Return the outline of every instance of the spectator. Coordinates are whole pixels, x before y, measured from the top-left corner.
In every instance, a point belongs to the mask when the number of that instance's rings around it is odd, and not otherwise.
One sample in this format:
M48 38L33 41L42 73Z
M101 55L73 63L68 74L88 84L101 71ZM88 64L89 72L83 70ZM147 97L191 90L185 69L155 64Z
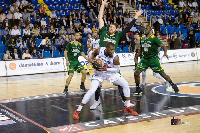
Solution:
M58 16L55 14L55 11L53 11L50 13L50 17L53 19L54 19Z
M15 24L14 29L11 30L11 35L15 37L15 38L20 35L21 35L21 33L19 29L17 28L17 24L16 26Z
M127 14L129 18L130 17L130 13L127 8L125 12L124 11L124 16L127 16Z
M176 31L173 32L175 33L171 35L171 39L174 35L174 39L178 38L177 37L177 35Z
M27 48L25 52L22 56L22 59L32 59L32 56L30 54L28 49Z
M188 36L188 39L190 48L194 48L195 46L195 35L192 30L191 30Z
M197 40L196 39L195 47L198 48L200 47L199 41Z
M34 27L33 23L31 21L29 16L25 22L25 25L30 27L30 29L33 29Z
M92 27L91 31L92 29L92 33L95 32L97 32L98 34L99 31L96 27L95 23L94 25L93 23Z
M22 17L21 17L19 22L19 26L20 30L21 28L25 28L26 26L26 25Z
M24 0L23 0L20 2L24 5L22 6L26 6L28 3L28 1Z
M122 15L119 15L119 18L117 18L117 24L123 26L124 22L124 17L123 19Z
M8 50L13 52L17 45L16 46L16 42L14 38L15 37L13 37L9 39L8 44Z
M36 12L34 11L34 7L32 6L30 2L29 1L26 7L27 11L30 15L34 17L35 21L36 19Z
M196 0L193 1L195 2L192 2L192 6L195 10L196 8L197 10L198 4L196 1Z
M108 26L108 23L106 15L105 14L103 15L104 25Z
M127 14L124 18L124 22L126 25L129 24L129 16Z
M12 13L9 9L8 11L8 15L7 13L6 18L11 19L12 19L13 14Z
M72 35L76 32L75 31L73 27L73 25L70 25L70 28L67 29L67 33L69 34L73 34Z
M43 39L38 47L41 49L42 49L46 51L46 50L49 51L51 47L51 42L49 38L47 37L44 38L46 39Z
M75 32L83 33L83 27L80 25L76 25L75 28Z
M67 25L67 21L65 17L63 16L60 23L61 23L61 26L64 26L66 29Z
M162 19L161 14L158 19L159 24L162 25L164 24Z
M41 26L41 22L39 18L38 17L35 23L39 29Z
M19 7L20 3L20 1L19 0L15 0L17 1L15 2L17 9Z
M114 15L112 22L113 23L117 23L117 19Z
M86 24L86 27L84 29L84 34L86 35L90 33L91 35L92 31L88 26L88 24Z
M9 51L8 49L4 55L4 60L7 61L12 60L12 58Z
M26 43L29 48L30 53L32 53L33 49L36 49L36 42L32 36L31 38L26 41Z
M92 0L90 3L91 7L93 8L95 13L98 13L97 2L94 0Z
M5 18L2 24L2 28L9 27L7 28L11 28L11 24L9 20L8 19L7 17L6 20Z
M181 9L184 9L182 8L186 7L186 5L183 0L179 1L179 3L178 7Z
M184 24L184 20L182 14L180 14L180 16L178 24Z
M131 39L129 37L127 32L125 38L123 38L121 42L122 46L121 49L124 50L122 49L128 45L129 47L130 45Z
M44 4L41 4L40 8L39 9L39 13L40 17L43 17L41 18L46 17L46 7L45 9Z
M11 7L10 5L10 11L13 13L15 13L18 8L16 5L16 3L13 3Z
M53 42L55 42L55 38L59 37L58 36L57 28L56 30L52 24L50 27L50 29L48 29L48 33L50 38L52 38Z
M164 25L167 26L165 25L169 24L169 20L166 15L165 13L163 20Z
M5 45L5 41L8 40L9 40L10 36L9 32L10 32L7 26L6 25L5 29L1 30L1 35L3 35L3 40Z
M44 26L46 27L47 25L45 20L44 22L44 18L41 18L41 26L45 25Z
M75 25L80 25L81 24L80 19L79 21L77 15L74 20L74 25L77 26Z
M170 42L170 49L174 49L175 40L175 36L172 36L172 38Z
M31 33L34 38L38 37L36 38L40 38L40 30L36 24L35 23L34 28L31 32Z
M46 38L44 37L49 36L48 32L48 28L46 27L44 26L46 25L42 25L41 29L40 30L40 34L42 38Z
M70 16L68 21L67 19L67 25L69 28L70 25L74 25L74 22L71 16Z
M30 18L30 15L27 11L27 9L24 9L24 13L22 15L23 19L26 21L29 16Z
M61 30L59 32L59 36L63 37L65 40L67 32L64 27L65 26L61 26Z
M198 20L199 22L197 15L195 13L193 19L193 24L197 24Z
M144 28L144 23L141 22L139 30L140 35L143 35L144 34L145 26Z
M59 25L61 25L59 20L58 19L57 17L54 22L54 27L56 28L60 28L61 26Z
M174 23L174 19L173 21L170 14L169 19L169 25L173 25Z
M22 54L22 51L25 50L26 50L26 44L22 39L22 37L19 37L17 43L17 49L18 49L20 54Z
M175 40L174 45L174 49L180 49L181 47L181 41L179 36L177 36L177 38Z
M121 32L122 30L122 29L121 25L118 25L116 31L117 32Z
M31 53L32 59L37 59L42 58L41 55L36 52L36 49L33 49L33 52Z
M29 26L27 25L25 29L23 29L23 39L27 40L25 39L30 38L31 38L31 35Z
M17 60L21 58L20 57L17 50L18 49L14 49L14 53L12 55L11 53L12 59L13 59Z
M59 52L62 53L62 49L64 44L64 41L60 35L57 40L56 38L56 43L55 43L58 47Z
M47 26L55 25L54 24L54 18L53 20L50 16L48 19ZM61 23L62 23L62 22L61 21Z
M97 17L92 8L91 7L89 14L89 22L93 22L91 23L97 22Z

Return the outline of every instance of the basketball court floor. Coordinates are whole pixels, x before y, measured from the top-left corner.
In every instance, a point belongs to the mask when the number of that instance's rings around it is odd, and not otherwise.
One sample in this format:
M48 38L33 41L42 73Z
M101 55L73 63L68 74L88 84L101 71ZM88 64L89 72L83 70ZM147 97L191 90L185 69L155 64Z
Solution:
M95 133L100 132L107 133L118 133L125 132L130 133L134 132L139 133L147 132L154 133L160 132L173 133L177 132L186 133L200 133L200 62L196 61L189 62L183 62L162 64L165 71L178 86L181 93L175 94L171 87L166 87L161 80L154 78L151 70L147 70L147 77L143 95L139 96L135 96L131 93L131 102L135 104L134 109L140 114L137 116L131 116L124 113L124 107L120 96L119 96L117 87L105 81L102 86L101 97L101 105L95 110L90 110L89 107L93 104L94 98L93 96L87 105L85 105L80 115L80 120L78 121L73 120L72 116L74 111L80 103L85 93L79 90L81 75L76 73L75 73L70 85L69 88L70 93L68 97L65 97L62 93L65 85L65 81L68 75L64 72L32 75L5 77L0 77L0 133L41 133L45 132L58 133L69 133L74 132ZM129 83L131 92L135 91L134 75L133 66L128 67L122 67L121 70L122 75ZM87 76L85 84L89 90L91 80L89 80L91 76ZM91 75L93 72L91 69Z

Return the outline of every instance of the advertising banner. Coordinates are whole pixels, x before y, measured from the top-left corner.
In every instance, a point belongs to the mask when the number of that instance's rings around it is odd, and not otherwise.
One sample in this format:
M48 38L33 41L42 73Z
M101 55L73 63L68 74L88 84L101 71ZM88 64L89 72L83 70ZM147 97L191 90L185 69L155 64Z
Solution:
M6 68L5 61L0 61L0 76L6 76Z

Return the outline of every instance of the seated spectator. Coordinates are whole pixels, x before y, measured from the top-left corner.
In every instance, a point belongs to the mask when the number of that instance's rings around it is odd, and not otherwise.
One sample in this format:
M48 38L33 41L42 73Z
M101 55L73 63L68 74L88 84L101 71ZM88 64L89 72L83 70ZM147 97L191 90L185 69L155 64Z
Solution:
M177 35L176 31L173 32L175 33L171 35L171 39L174 35L174 39L178 38L177 37Z
M33 52L31 53L32 59L37 59L42 58L40 54L36 52L36 49L33 49Z
M129 18L130 17L130 13L127 8L125 12L124 11L124 16L127 16L127 14Z
M89 22L93 22L91 23L97 22L97 17L92 8L91 7L89 14Z
M77 32L82 33L83 31L83 27L80 25L76 25L75 28L75 32Z
M158 6L158 4L156 0L154 0L152 3L152 8L153 10L157 10Z
M74 25L74 22L71 16L70 16L68 20L67 21L67 25L69 28L70 25Z
M50 17L53 19L54 19L58 16L55 14L55 11L53 11L50 13Z
M80 19L79 21L77 15L74 20L74 25L77 26L75 25L80 25L81 24Z
M182 14L180 14L180 16L178 24L184 24L184 20Z
M107 18L105 14L103 15L104 25L106 26L110 25L109 24L107 20Z
M11 35L16 38L21 35L21 33L19 29L17 28L17 24L16 26L15 24L14 29L11 30Z
M163 2L160 0L157 1L157 6L158 10L164 9L163 8Z
M161 14L158 19L159 24L162 25L164 24L162 19Z
M34 25L34 29L31 31L32 37L37 38L35 37L40 38L40 30L36 24Z
M53 20L50 16L48 19L47 26L55 25L54 24L54 18Z
M32 53L33 49L36 49L36 42L32 36L30 39L26 40L26 44L29 48L30 53Z
M92 34L92 30L88 27L88 25L87 23L84 29L84 34L86 35L90 33L91 34Z
M2 28L4 29L6 27L11 28L11 24L9 20L7 19L9 18L5 18L2 24Z
M8 15L7 13L6 18L11 19L12 19L13 14L12 13L9 9L8 11Z
M16 2L16 7L18 8L20 4L20 2L21 1L17 0L16 0L15 4Z
M177 36L177 38L175 40L174 45L174 49L180 49L181 47L181 41L179 36Z
M45 20L44 22L44 18L41 18L41 26L45 25L44 26L46 27L47 25Z
M192 8L192 1L190 0L188 0L188 3L187 4L189 8Z
M182 8L187 7L183 0L182 0L180 1L179 2L178 8L179 7L180 9L184 9Z
M195 47L198 48L200 47L200 44L198 40L196 40Z
M17 49L14 49L14 53L12 55L11 53L12 59L18 60L19 58L20 60L20 55L18 53Z
M22 54L22 51L25 50L26 50L26 44L24 40L23 42L21 35L18 39L17 44L17 48L20 54Z
M30 18L30 15L27 11L27 9L24 9L24 12L22 14L23 19L26 21L29 16Z
M198 20L199 22L197 15L198 14L194 14L193 21L192 23L195 24L197 24Z
M128 35L128 33L125 34L127 35L123 38L122 39L121 43L122 45L121 49L124 50L122 49L126 46L130 46L131 39L130 38Z
M44 25L43 24L40 30L40 34L42 38L46 38L44 37L49 36L48 32L48 28Z
M0 21L1 23L5 20L3 19L6 19L6 17L5 13L1 13L0 16Z
M35 22L35 23L39 29L41 26L41 22L39 18L38 17L36 21Z
M10 11L13 13L15 13L18 8L16 5L15 1L12 5L11 7L10 5Z
M166 13L163 18L163 22L165 26L168 24L169 24L169 20L166 15Z
M21 20L19 19L23 16L22 15L19 11L19 10L18 8L14 14L15 18L16 19Z
M127 14L124 18L124 22L126 25L129 24L129 16Z
M32 29L34 28L34 27L33 23L31 21L29 16L25 22L26 26L29 26L31 30Z
M19 23L19 28L25 28L26 26L26 25L22 17L21 16Z
M67 33L70 34L74 34L75 32L74 27L73 29L73 25L70 25L70 28L67 29Z
M28 1L24 0L23 0L20 2L24 5L22 6L26 6L28 3Z
M67 19L63 16L61 20L61 26L64 26L66 29L67 25Z
M57 28L56 30L52 24L50 27L50 29L48 29L49 38L51 38L55 44L55 37L56 39L59 35L58 36Z
M17 45L14 37L13 37L9 39L8 44L8 50L13 52Z
M57 17L56 19L55 17L54 26L56 28L60 28L61 26L60 22Z
M91 31L92 29L92 33L95 32L97 32L98 34L99 31L96 27L95 23L94 25L93 23L92 27Z
M65 26L61 26L61 30L59 32L59 36L63 37L65 40L67 32L64 27Z
M172 36L172 38L170 42L170 49L174 49L175 41L175 36Z
M45 9L44 4L41 4L40 8L39 9L39 14L41 18L46 17L46 7Z
M2 58L6 61L12 60L12 58L8 49L4 55L4 58Z
M169 25L173 25L174 24L174 20L171 18L171 14L169 17Z
M32 56L30 54L28 49L26 49L24 54L22 55L22 59L32 59Z
M116 30L117 34L118 32L122 32L122 27L119 25L118 25Z
M36 19L36 11L34 9L34 5L33 7L29 1L28 2L28 3L26 7L27 11L30 15L34 17L35 21Z
M195 10L196 8L197 10L198 4L196 1L196 0L193 1L195 2L192 2L192 6Z
M1 35L3 35L3 40L5 45L5 41L9 39L10 37L9 31L10 32L7 26L6 25L5 29L2 29L1 31Z
M38 47L41 49L46 50L44 51L49 51L51 47L51 42L49 38L47 37L44 38L46 39L43 39Z
M64 41L60 35L57 40L56 38L56 43L55 43L58 47L59 52L62 53L62 49L64 44Z

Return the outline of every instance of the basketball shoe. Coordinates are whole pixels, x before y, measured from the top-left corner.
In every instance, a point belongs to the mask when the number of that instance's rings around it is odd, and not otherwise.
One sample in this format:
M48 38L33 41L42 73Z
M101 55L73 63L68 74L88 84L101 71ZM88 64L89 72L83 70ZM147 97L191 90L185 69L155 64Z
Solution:
M138 115L138 113L137 112L133 110L133 108L129 106L130 107L127 107L124 109L126 113L128 113L132 115Z
M79 119L80 111L75 110L73 115L73 119L78 120Z
M99 100L97 102L95 99L94 104L89 108L92 110L96 109L101 103Z

